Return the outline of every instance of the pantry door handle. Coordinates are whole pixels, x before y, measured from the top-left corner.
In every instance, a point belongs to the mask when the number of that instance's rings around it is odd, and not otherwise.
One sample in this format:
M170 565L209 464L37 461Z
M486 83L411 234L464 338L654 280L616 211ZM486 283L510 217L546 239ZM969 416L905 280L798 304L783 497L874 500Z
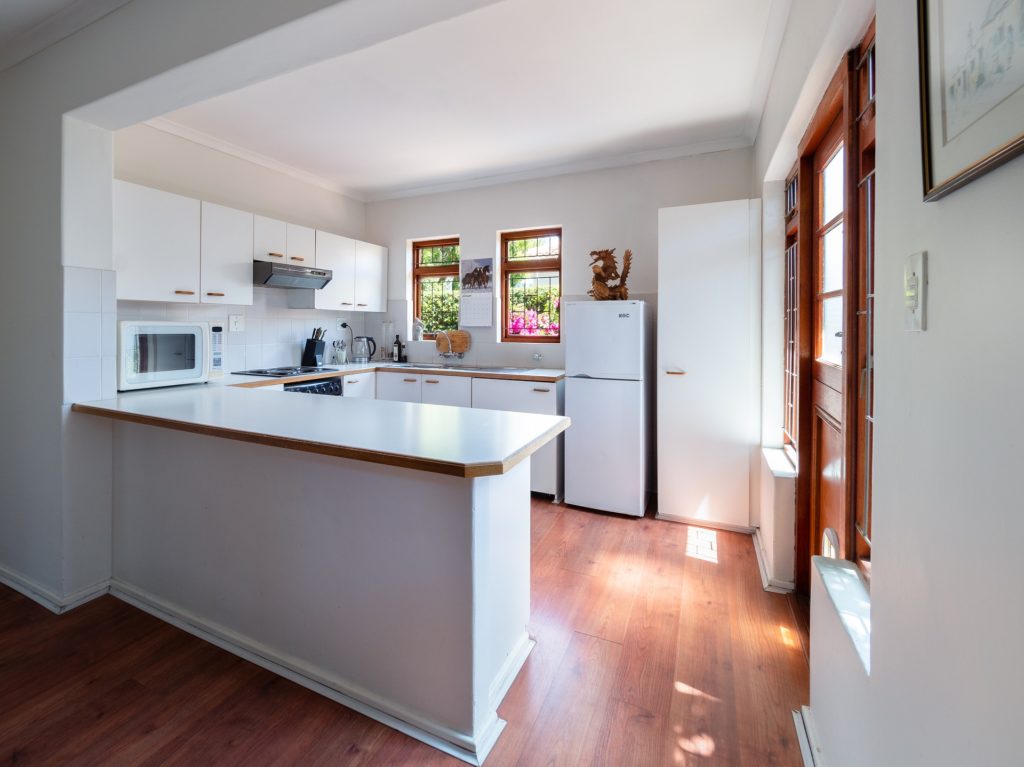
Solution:
M664 372L668 375L681 376L687 375L686 371L666 371Z
M276 258L284 258L284 254L275 252L268 252L268 256Z
M220 292L207 292L206 295L212 297L224 297L226 293Z
M176 290L173 292L177 295L194 295L195 293L194 291L188 290Z

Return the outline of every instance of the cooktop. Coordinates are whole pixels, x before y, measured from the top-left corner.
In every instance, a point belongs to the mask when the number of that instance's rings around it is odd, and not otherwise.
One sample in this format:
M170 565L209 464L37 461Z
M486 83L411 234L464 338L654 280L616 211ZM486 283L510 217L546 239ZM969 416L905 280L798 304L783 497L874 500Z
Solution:
M318 373L337 372L337 368L300 366L301 367L283 367L264 369L256 369L240 371L235 371L231 374L238 375L246 375L268 377L286 377Z

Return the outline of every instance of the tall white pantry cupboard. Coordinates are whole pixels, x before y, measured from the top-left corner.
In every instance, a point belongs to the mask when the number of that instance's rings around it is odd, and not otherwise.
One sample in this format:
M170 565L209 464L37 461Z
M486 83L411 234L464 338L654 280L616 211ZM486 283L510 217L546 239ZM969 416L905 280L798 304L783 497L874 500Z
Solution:
M760 445L759 359L760 353L760 200L736 200L659 210L659 294L657 348L657 432L659 517L714 527L747 531L751 530L750 473Z

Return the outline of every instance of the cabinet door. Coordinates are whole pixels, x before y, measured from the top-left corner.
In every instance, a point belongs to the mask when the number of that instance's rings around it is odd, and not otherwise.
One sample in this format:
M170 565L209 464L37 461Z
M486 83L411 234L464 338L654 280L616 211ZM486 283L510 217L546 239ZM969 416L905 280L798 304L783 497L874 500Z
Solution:
M369 372L344 376L343 381L343 397L365 398L374 399L376 395L375 392L375 380L376 376L374 372Z
M381 246L356 240L355 247L355 307L357 311L365 311L382 312L387 310L386 284L387 280L387 249Z
M199 300L200 282L200 201L115 179L113 197L113 247L114 263L117 274L117 299L194 303Z
M472 383L472 406L476 408L551 415L559 415L558 384L511 380L473 378ZM531 459L531 491L549 494L560 500L562 490L562 463L563 437L560 435L534 453Z
M332 270L332 280L322 289L314 291L314 306L319 309L350 311L354 309L353 278L355 255L355 240L323 231L316 231L316 267Z
M467 407L471 406L471 388L472 379L464 376L440 375L422 375L422 403Z
M252 305L253 299L252 263L254 218L253 214L203 201L201 227L201 269L200 276L201 302L240 305Z
M287 251L287 262L299 266L313 267L316 263L315 229L288 223L286 227Z
M416 374L405 374L401 372L382 372L377 376L376 389L376 399L381 400L389 400L421 403L421 376Z
M286 258L287 244L287 226L285 222L255 214L253 225L253 249L252 256L254 260L274 262L284 262Z

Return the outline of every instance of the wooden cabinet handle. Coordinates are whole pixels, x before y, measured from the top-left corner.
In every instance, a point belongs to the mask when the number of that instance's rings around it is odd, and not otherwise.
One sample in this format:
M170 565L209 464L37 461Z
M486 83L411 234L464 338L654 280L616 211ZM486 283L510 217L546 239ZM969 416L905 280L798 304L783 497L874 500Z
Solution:
M303 261L305 260L304 257L295 257L293 256L289 258L292 260L299 261Z
M346 306L350 306L353 304L350 302L341 302L340 305Z
M418 379L410 378L405 378L407 379L403 379L403 382L411 383L415 383Z
M268 252L267 256L278 258L284 258L284 254L275 252Z
M220 292L207 292L206 294L207 296L216 297L224 297L226 293Z
M173 292L177 295L194 295L195 293L194 291L188 290L176 290Z
M686 371L665 371L667 375L669 375L682 376L687 374Z
M438 384L439 382L438 380L434 379L435 380L430 379L426 379L425 381L424 379L424 383L431 384Z
M353 379L355 380L349 379L351 380L346 381L346 383L351 384L355 384L359 383L359 380L357 379Z
M357 306L359 306L364 307L369 305L365 303L364 303L358 303Z
M534 392L545 393L549 393L551 389L547 388L534 388L533 390Z

